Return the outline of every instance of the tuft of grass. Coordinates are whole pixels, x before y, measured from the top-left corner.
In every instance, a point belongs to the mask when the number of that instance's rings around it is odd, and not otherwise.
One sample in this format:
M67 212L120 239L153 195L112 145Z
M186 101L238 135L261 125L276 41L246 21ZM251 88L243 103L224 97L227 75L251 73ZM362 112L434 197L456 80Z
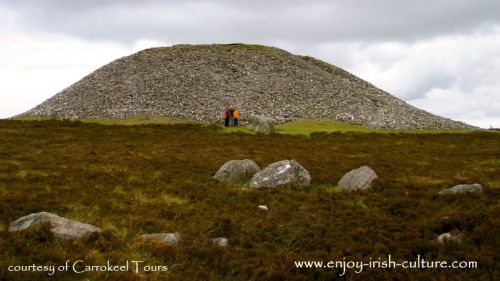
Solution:
M151 117L138 115L130 118L117 119L115 118L84 118L72 119L71 121L75 122L90 123L94 123L104 125L145 125L154 124L158 125L179 124L193 124L197 122L188 120L163 117L155 116ZM47 116L20 116L18 117L12 118L12 120L29 121L44 121L57 120Z
M231 44L216 44L213 46L227 50L249 50L254 51L256 50L261 51L275 49L275 48L263 45L253 44L233 43Z
M159 117L151 117L137 116L132 118L120 119L94 118L86 118L78 119L78 121L85 123L94 123L106 125L140 125L157 124L161 124L165 125L170 124L179 124L196 123L188 120Z
M170 205L179 205L188 203L188 200L181 198L181 197L166 193L162 193L160 196L161 199L165 204Z
M281 124L276 126L276 132L280 133L289 134L294 134L309 135L312 133L322 132L326 133L339 132L365 132L363 133L379 132L383 130L379 130L371 129L361 125L355 125L343 122L336 121L330 120L311 120L300 120L292 122Z
M218 132L223 133L239 133L252 134L256 134L256 132L249 129L248 127L240 125L241 126L235 127L225 127L221 125L219 125L218 128L219 128Z
M406 129L399 130L383 129L377 129L371 128L361 125L351 124L346 122L342 122L334 120L323 119L321 120L304 119L291 122L280 124L276 126L276 133L303 135L310 135L314 133L332 133L336 132L343 133L394 133L417 134L446 134L469 133L477 131L478 130L438 130Z
M229 44L215 44L207 45L201 44L197 45L185 44L174 45L173 48L184 50L191 50L204 49L208 47L214 47L225 50L230 51L258 51L271 50L276 49L276 48L263 45L253 44L236 43L233 43Z

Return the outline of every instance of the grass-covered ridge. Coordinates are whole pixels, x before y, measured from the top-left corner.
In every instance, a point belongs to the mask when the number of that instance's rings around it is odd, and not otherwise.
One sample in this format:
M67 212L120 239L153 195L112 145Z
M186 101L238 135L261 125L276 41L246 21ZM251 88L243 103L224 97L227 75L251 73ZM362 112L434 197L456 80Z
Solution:
M56 280L332 280L340 273L334 269L325 270L297 269L292 265L295 260L366 259L390 254L398 260L413 259L418 255L435 260L477 260L480 268L465 270L371 270L358 275L350 271L344 280L494 280L499 278L497 269L500 228L500 175L498 167L500 134L474 132L466 134L343 133L300 135L278 134L264 135L240 134L221 134L221 129L213 126L187 124L120 126L105 126L93 123L49 121L0 121L0 250L3 256L0 262L0 280L55 280L42 274L13 274L5 270L7 265L38 263L64 264L66 260L82 259L91 264L104 264L108 259L116 263L131 259L143 260L149 264L165 264L171 268L168 274L96 273L81 275L59 274ZM216 184L211 178L220 166L229 159L254 159L261 167L281 159L295 159L310 171L313 185L303 189L253 190ZM45 227L21 233L6 232L10 222L19 217L38 211L47 211L101 227L104 231L98 237L73 243L55 240ZM344 173L362 165L371 166L380 176L375 191L366 193L343 193L334 186ZM485 196L441 197L436 193L443 188L463 182L480 182L485 188ZM139 241L138 235L152 232L180 232L183 242L175 248ZM465 234L464 243L441 246L435 243L435 236L457 228ZM220 236L228 237L230 246L226 249L215 247L210 240ZM256 207L261 204L267 205L270 212L260 212Z
M214 47L229 51L258 51L279 50L276 48L272 47L263 45L255 44L233 43L229 43L231 44L221 44L199 45L183 44L175 45L171 48L174 48L188 50L200 49L208 47Z
M316 120L310 119L303 119L276 125L274 133L282 134L303 135L309 135L313 133L331 133L335 132L346 133L413 133L417 134L421 133L438 134L446 133L450 134L461 133L471 133L479 130L462 129L464 130L451 129L447 130L423 130L411 129L405 130L383 129L377 129L371 128L361 125L352 124L335 120L323 119ZM136 116L137 117L122 119L100 118L85 118L73 120L85 123L93 123L105 125L149 125L154 124L158 125L187 124L193 124L207 126L215 126L221 128L223 133L232 133L237 132L255 134L247 126L243 125L235 127L224 128L221 124L204 122L195 122L188 120L167 118L163 117L158 117ZM47 121L52 118L32 117L27 116L14 118L14 120L31 121ZM491 130L490 133L500 133L500 131L495 131Z

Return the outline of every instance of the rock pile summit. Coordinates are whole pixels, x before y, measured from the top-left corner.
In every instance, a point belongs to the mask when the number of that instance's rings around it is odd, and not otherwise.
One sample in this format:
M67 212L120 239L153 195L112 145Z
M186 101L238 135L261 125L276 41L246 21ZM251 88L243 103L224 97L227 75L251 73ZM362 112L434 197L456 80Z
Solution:
M233 44L215 45L179 45L144 50L132 55L118 59L100 68L21 116L40 116L69 119L86 118L129 118L137 116L148 117L162 117L209 122L220 121L223 109L231 104L239 106L243 121L250 116L268 116L280 123L301 119L331 119L378 128L402 129L407 128L432 129L469 128L469 125L437 116L416 108L342 69L311 57L294 55L278 48L257 45Z

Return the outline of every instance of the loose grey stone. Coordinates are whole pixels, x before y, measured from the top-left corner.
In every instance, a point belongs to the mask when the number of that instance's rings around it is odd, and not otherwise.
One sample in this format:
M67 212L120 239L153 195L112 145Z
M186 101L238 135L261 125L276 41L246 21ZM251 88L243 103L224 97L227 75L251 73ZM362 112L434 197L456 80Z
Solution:
M455 242L459 243L462 241L463 235L463 234L457 231L453 232L447 232L439 235L437 238L438 243L445 244L443 243L450 242Z
M463 194L471 193L475 193L482 194L483 190L481 184L476 183L474 184L460 184L447 189L442 190L438 193L441 195Z
M228 243L228 239L224 237L219 237L214 239L213 238L213 243L218 246L223 247L227 247Z
M249 122L248 127L252 130L261 133L270 133L274 131L274 125L276 122L273 118L264 116L254 116L249 119Z
M372 182L379 177L377 175L373 170L367 166L362 166L362 167L350 171L343 176L338 183L338 187L344 190L350 191L363 190L367 190L372 188Z
M216 173L213 178L222 183L231 183L247 181L251 179L255 173L260 171L259 166L252 160L247 159L243 160L232 160L225 163L220 168Z
M287 186L305 186L309 185L311 178L309 172L297 162L293 160L281 160L283 161L276 162L269 165L259 172L255 174L250 181L249 186L255 188L266 187L273 188Z
M171 47L151 48L116 60L100 68L24 114L21 116L41 116L62 119L93 118L108 118L117 119L137 117L160 117L207 122L222 122L223 109L232 105L238 106L241 114L240 121L244 126L249 116L268 116L281 123L302 119L330 119L377 128L406 129L467 129L473 126L437 116L414 107L348 72L338 67L311 57L296 55L274 47L241 45L219 45L176 45Z
M175 233L154 233L150 234L145 234L141 235L141 238L147 240L155 240L159 241L168 246L174 246L178 245L180 241L180 237L179 234Z
M67 240L81 239L82 238L93 233L97 233L101 231L98 227L61 217L57 215L47 212L41 212L37 213L34 213L20 218L12 222L9 227L10 232L20 231L34 226L48 222L51 224L51 231L57 238Z

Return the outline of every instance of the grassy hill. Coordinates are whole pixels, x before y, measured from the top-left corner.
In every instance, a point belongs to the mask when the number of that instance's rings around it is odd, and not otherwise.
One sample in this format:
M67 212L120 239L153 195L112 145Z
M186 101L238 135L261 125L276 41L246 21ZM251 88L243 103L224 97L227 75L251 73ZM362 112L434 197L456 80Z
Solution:
M312 124L295 123L278 129L282 134L258 135L236 132L228 134L221 127L191 124L153 124L126 126L79 122L0 120L0 220L0 280L333 280L497 280L500 242L500 172L500 134L485 132L454 133L358 132L309 133ZM311 172L312 184L306 188L263 189L253 190L236 185L219 185L210 178L228 159L254 159L261 167L281 159L295 159ZM408 270L371 269L360 274L350 271L340 279L338 269L296 269L293 261L310 260L362 260L388 256L399 261L416 259L417 255L433 260L473 260L479 263L478 269ZM56 240L46 226L19 233L9 233L7 229L10 222L22 216L39 211L46 211L101 227L102 234L82 241L68 242ZM169 273L57 273L56 278L40 273L13 273L6 270L9 264L64 264L67 260L83 260L89 264L121 263L127 260L142 260L149 265L168 265ZM344 173L363 164L372 167L380 177L373 192L362 193L342 193L335 185ZM485 195L440 197L437 192L454 184L480 182L485 189ZM168 247L138 239L139 235L154 232L179 232L183 240L178 247ZM435 242L437 235L456 229L465 234L462 244L440 245ZM226 250L213 245L211 239L220 236L229 238L229 246ZM260 204L270 207L267 213L257 209ZM325 131L324 126L310 131Z

